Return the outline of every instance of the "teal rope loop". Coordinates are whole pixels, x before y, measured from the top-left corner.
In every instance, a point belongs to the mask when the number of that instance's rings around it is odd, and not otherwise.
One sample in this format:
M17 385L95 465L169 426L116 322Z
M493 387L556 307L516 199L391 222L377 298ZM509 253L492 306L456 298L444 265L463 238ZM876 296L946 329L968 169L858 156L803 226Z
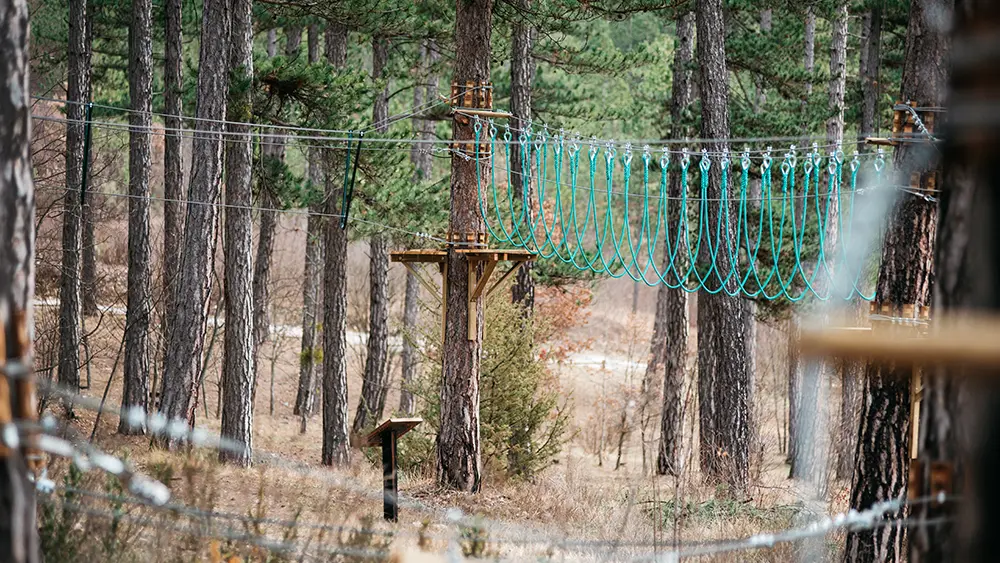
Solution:
M481 215L495 243L530 250L543 259L558 261L579 271L619 278L626 277L649 286L663 284L671 288L771 300L874 298L873 281L866 278L864 264L852 264L849 258L856 199L866 190L858 187L860 180L879 187L884 175L885 157L881 150L873 155L854 153L845 170L845 156L839 146L824 160L816 145L801 156L793 144L776 165L771 146L754 157L748 147L734 161L727 150L716 154L703 149L693 169L691 152L683 148L675 162L666 146L656 159L645 145L640 152L641 170L637 171L633 146L565 136L565 132L533 131L530 123L514 132L506 125L501 135L491 119L484 131L488 141L482 144L484 122L474 117L475 160L488 159L488 175L477 165L477 186ZM719 182L716 199L709 196L714 167ZM836 278L849 281L849 287L835 289ZM680 189L678 194L669 194L672 177ZM489 145L489 155L479 154L482 145Z

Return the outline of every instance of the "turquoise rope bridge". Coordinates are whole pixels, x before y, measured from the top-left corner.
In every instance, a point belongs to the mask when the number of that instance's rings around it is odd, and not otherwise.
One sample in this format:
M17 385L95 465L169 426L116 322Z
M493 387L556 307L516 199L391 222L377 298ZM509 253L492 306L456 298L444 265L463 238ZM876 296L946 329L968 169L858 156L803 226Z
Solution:
M848 162L837 144L825 159L816 145L800 156L793 145L778 162L770 151L743 152L734 163L728 152L663 150L656 159L647 145L635 154L628 142L619 148L612 140L602 143L540 132L504 130L475 118L475 158L488 162L479 169L480 210L490 236L499 243L536 252L541 258L558 261L580 271L632 279L640 283L762 299L874 299L869 260L856 260L848 245L854 228L856 198L866 190L858 188L860 175L872 188L881 184L885 167L884 153L854 154ZM511 168L513 154L519 155L517 171Z

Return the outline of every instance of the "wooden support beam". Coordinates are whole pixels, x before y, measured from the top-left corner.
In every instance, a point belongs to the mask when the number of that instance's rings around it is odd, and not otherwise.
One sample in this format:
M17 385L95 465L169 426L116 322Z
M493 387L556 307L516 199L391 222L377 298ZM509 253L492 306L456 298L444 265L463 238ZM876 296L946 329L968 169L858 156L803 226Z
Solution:
M478 327L478 312L475 306L478 299L485 292L487 297L524 262L531 260L537 255L533 252L523 249L494 250L486 248L452 248L455 253L465 256L468 262L468 300L467 335L470 341L475 339ZM447 260L448 250L414 249L389 253L391 261L401 263L416 276L419 282L437 298L439 294L438 287L424 277L414 265L420 263L437 263L442 275L439 303L442 309L442 342L446 331L448 267ZM486 290L491 277L500 261L515 261L515 265ZM447 240L458 242L479 242L484 238L482 234L448 233ZM483 275L477 275L476 270L480 263L484 264Z
M447 260L441 264L442 274L442 295L441 318L441 340L442 346L445 341L447 323L446 325L448 305L447 304L448 272L449 271Z
M865 143L867 144L881 146L896 146L897 142L889 138L871 137L865 137Z
M522 262L518 261L515 265L510 268L488 289L486 294L488 299L493 292L498 287L513 273L519 268L521 267Z
M415 267L414 267L412 262L402 262L405 268L412 273L421 285L423 285L437 301L439 306L442 302L444 298L441 289L431 282Z
M493 272L498 262L497 260L485 260L484 272L479 278L476 284L470 299L473 300L477 299L481 295ZM470 271L473 267L471 261L470 263Z
M478 324L478 309L475 307L476 301L473 295L473 288L476 282L476 273L473 259L468 259L467 264L467 334L468 340L472 341L476 340Z
M484 117L488 117L506 119L513 117L513 115L509 113L500 111L480 110L463 108L455 108L454 111L457 114L463 114L474 115Z
M443 250L427 249L417 249L413 250L409 250L390 252L390 261L403 263L412 262L419 262L440 263L445 261L447 256L447 252Z

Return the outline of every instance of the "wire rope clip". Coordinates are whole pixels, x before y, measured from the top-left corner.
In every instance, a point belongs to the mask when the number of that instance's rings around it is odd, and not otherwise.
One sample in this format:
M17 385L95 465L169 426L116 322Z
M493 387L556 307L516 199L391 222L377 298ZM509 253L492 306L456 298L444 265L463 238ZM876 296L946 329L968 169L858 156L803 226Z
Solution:
M935 117L934 113L920 108L916 102L912 101L903 102L898 100L893 106L892 138L890 143L897 146L899 141L930 140L934 140Z

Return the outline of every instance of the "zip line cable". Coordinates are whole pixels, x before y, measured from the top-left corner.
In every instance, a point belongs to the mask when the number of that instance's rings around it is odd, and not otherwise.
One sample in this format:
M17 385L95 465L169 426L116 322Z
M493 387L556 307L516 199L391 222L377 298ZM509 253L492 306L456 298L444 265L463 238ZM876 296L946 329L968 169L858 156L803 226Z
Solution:
M311 140L324 140L347 141L343 134L359 132L354 130L303 127L263 123L239 122L165 114L156 112L147 112L153 117L169 117L186 121L196 121L228 125L237 125L259 129L271 129L285 131L299 131L307 133L326 133L335 135L297 135L270 133L247 133L227 131L215 131L210 134L245 137L249 136L271 138L295 138ZM598 143L603 144L613 141L617 145L632 144L638 146L645 144L653 146L670 145L698 145L712 143L745 143L828 142L827 135L798 135L789 136L732 137L726 138L652 139L625 139L621 140L590 138ZM375 138L366 138L372 142L392 142L450 144L452 140ZM73 120L48 116L33 116L34 118L67 123L85 123L87 120ZM33 97L37 100L57 103L85 105L88 102L77 102L53 98ZM93 106L125 113L137 112L131 109L98 104ZM210 132L196 129L159 127L158 131L198 131L204 133ZM95 125L99 123L129 129L129 125L103 121L90 121ZM417 112L411 112L392 117L398 120L413 117ZM511 131L530 133L527 129L512 127ZM852 140L863 140L865 135L857 135ZM455 108L455 113L465 115L460 108ZM155 130L149 134L158 134ZM375 127L368 127L367 132Z

